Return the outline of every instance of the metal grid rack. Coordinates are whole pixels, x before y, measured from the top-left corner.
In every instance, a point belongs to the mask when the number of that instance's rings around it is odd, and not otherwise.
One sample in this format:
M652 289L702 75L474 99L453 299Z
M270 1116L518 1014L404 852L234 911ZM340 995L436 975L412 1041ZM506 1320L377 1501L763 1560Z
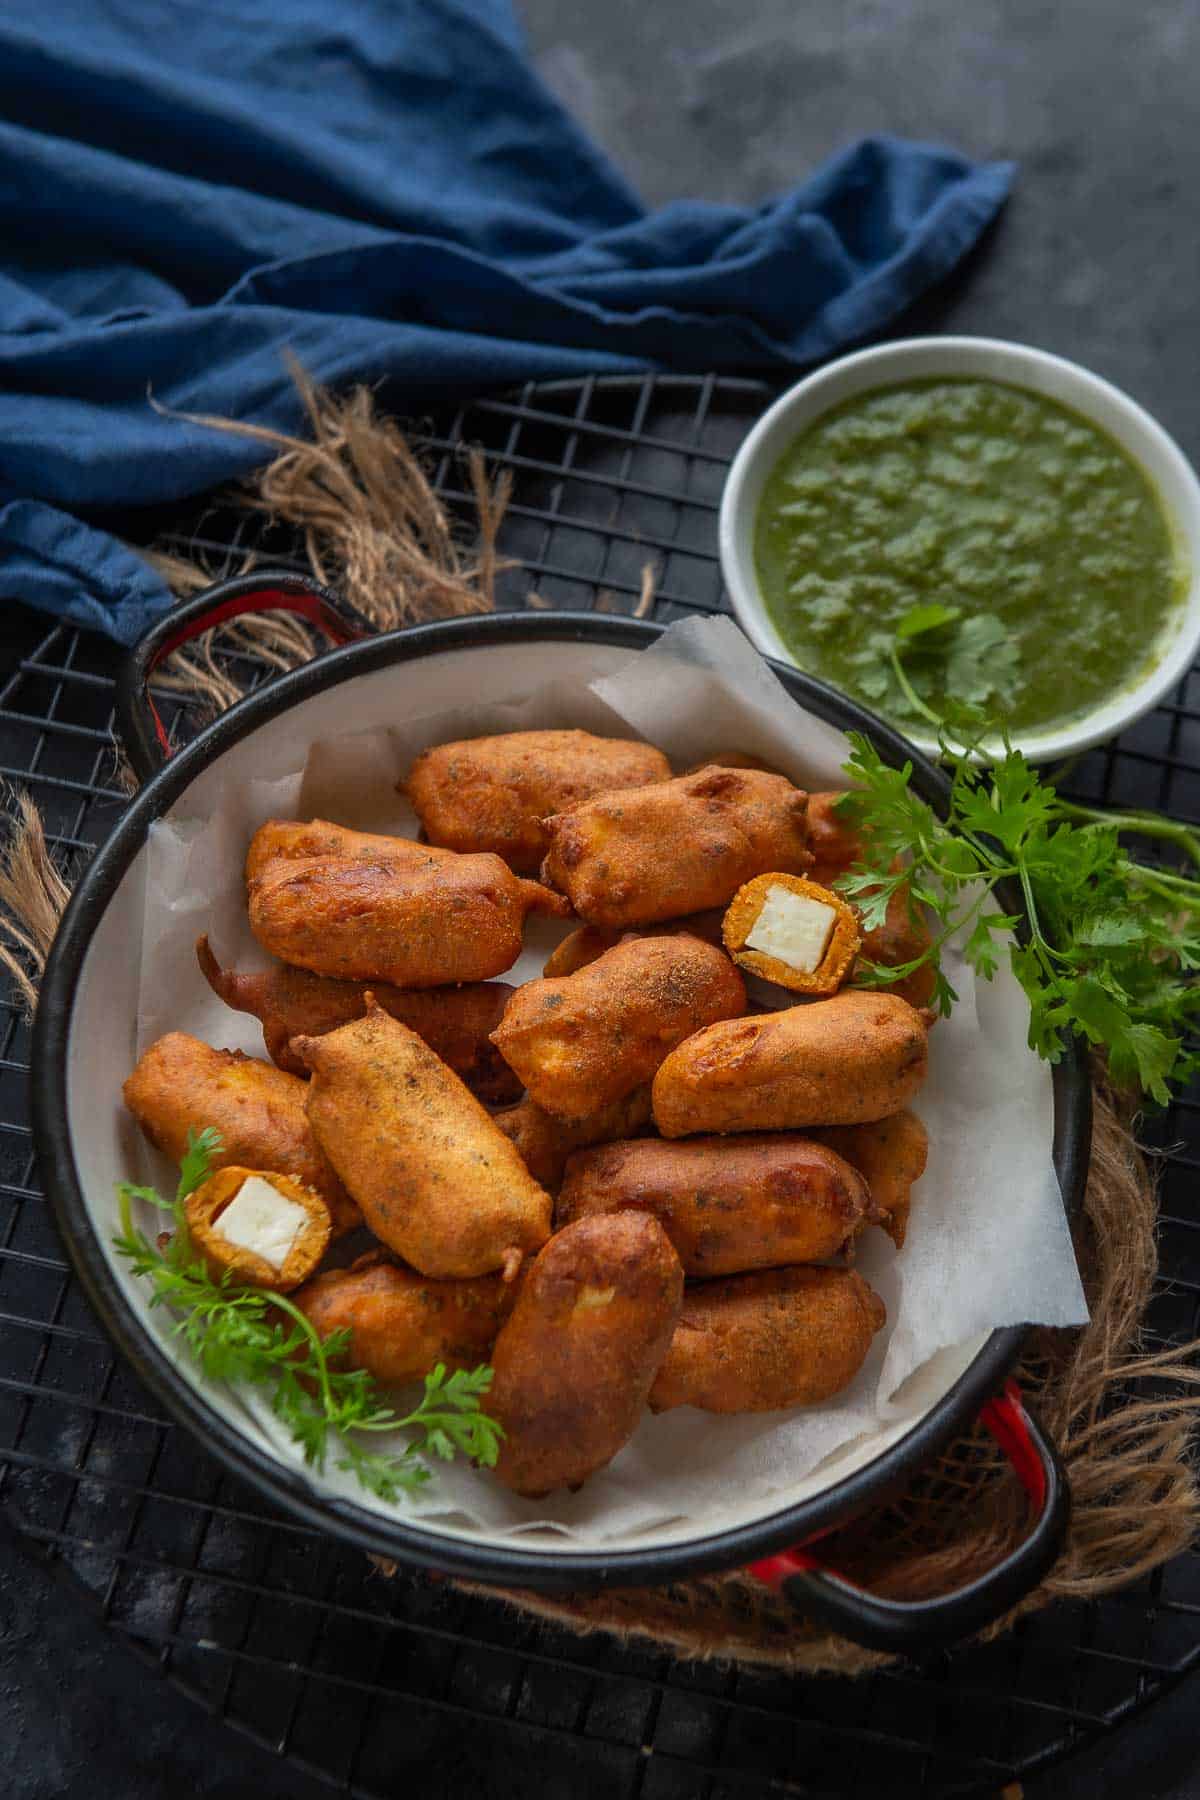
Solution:
M679 1663L662 1653L538 1625L433 1578L384 1575L365 1558L276 1514L168 1420L116 1357L80 1298L38 1187L27 1124L28 1027L13 996L0 1019L0 1502L20 1531L91 1595L109 1626L211 1711L346 1794L391 1795L407 1772L438 1794L580 1791L621 1800L731 1800L762 1795L984 1794L1091 1740L1156 1697L1200 1659L1200 1558L1188 1555L1112 1599L1038 1613L1001 1641L850 1683ZM424 436L441 494L467 518L471 501L459 447L479 443L516 484L499 548L522 566L501 576L501 605L523 607L532 584L543 604L634 611L646 561L655 565L658 619L725 607L715 553L715 514L727 458L770 395L754 383L673 378L565 383L472 403ZM110 741L115 647L9 610L10 672L0 692L0 775L33 793L67 874L108 831L124 803ZM1091 799L1155 807L1200 820L1200 672L1168 704L1075 770L1072 790ZM1200 1215L1192 1196L1200 1155L1200 1096L1182 1099L1155 1134L1173 1148L1165 1168L1161 1279L1151 1324L1166 1339L1200 1332ZM231 567L246 516L208 509L176 534Z

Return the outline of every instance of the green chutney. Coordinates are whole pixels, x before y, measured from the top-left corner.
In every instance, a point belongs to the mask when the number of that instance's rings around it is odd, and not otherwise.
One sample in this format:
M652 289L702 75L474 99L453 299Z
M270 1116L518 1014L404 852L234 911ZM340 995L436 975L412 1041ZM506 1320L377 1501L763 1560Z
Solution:
M916 606L957 608L955 624L902 641L903 673L923 703L940 717L957 702L982 706L1014 732L1060 727L1137 683L1158 662L1169 623L1184 594L1185 572L1165 512L1146 474L1110 437L1079 415L1035 393L986 379L917 381L862 394L816 420L785 452L768 478L755 522L755 564L769 616L801 666L910 727L929 728L896 676L891 658L898 626Z

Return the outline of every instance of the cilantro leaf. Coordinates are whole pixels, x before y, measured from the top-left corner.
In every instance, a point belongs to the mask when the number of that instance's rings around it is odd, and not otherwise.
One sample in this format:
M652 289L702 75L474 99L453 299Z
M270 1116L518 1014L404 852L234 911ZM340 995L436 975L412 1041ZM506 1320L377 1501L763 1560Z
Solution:
M1110 915L1101 915L1091 919L1083 919L1075 933L1075 940L1077 944L1089 947L1112 947L1146 942L1146 931L1138 920L1130 916Z
M962 732L984 736L986 723L979 710L989 701L1004 701L1013 695L1020 672L1019 647L1002 620L995 613L963 615L962 606L929 601L909 607L893 628L890 643L872 651L857 682L867 696L938 725L948 720ZM932 710L932 701L940 695L943 717Z
M1006 938L1019 923L1018 916L982 911L977 917L963 947L964 958L982 978L990 980L996 972L1004 945L995 943L997 937Z
M933 603L911 605L895 627L895 637L901 640L909 641L939 630L961 618L962 609L958 606Z
M1013 692L1020 673L1019 648L1002 622L995 614L979 614L966 619L959 625L946 657L945 689L948 696L966 706L981 706L991 700L1008 698Z
M185 1152L181 1162L179 1182L176 1195L176 1203L182 1202L206 1180L210 1172L212 1158L222 1149L222 1137L215 1127L207 1127L198 1133L189 1130Z

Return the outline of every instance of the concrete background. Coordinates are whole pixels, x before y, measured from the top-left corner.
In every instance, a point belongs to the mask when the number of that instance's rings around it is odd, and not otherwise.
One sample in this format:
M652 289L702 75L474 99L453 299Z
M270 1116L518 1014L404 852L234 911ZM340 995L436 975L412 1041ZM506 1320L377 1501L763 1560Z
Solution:
M651 205L686 195L753 203L797 181L829 153L862 133L885 131L945 143L982 158L1013 158L1020 166L1014 194L994 233L966 275L925 309L923 328L1016 337L1081 360L1134 393L1193 451L1200 451L1200 386L1195 324L1200 252L1190 219L1200 182L1200 8L1191 0L816 0L523 0L538 68Z

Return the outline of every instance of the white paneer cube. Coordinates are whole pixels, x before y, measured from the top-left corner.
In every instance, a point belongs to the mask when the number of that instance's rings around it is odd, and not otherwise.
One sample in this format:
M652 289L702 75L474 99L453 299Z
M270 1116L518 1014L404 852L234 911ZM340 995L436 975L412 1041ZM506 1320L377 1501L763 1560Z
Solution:
M819 967L826 953L838 915L836 909L807 895L798 894L781 884L767 889L765 902L745 943L747 948L771 957L802 973L812 973Z
M308 1216L304 1208L289 1198L260 1176L252 1175L247 1178L234 1198L215 1222L214 1228L226 1241L263 1259L280 1271L306 1224Z

